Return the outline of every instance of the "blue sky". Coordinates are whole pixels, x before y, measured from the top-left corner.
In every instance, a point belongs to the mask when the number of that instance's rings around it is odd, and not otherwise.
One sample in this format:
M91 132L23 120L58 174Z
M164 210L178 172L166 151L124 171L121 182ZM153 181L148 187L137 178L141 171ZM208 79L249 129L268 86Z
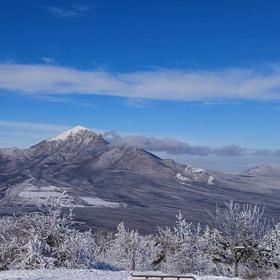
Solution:
M103 132L114 131L123 136L123 141L128 141L127 135L142 136L141 145L147 149L144 137L161 147L153 146L158 154L198 166L229 171L238 171L259 163L280 163L279 149L280 131L277 126L280 122L280 23L279 18L280 2L251 0L241 1L193 1L173 0L111 1L107 0L93 1L31 1L10 0L1 2L0 9L0 147L15 146L26 147L72 126L79 124ZM175 140L164 144L161 140L167 138ZM178 146L185 148L179 154ZM140 145L139 139L132 138ZM208 153L200 153L207 148Z

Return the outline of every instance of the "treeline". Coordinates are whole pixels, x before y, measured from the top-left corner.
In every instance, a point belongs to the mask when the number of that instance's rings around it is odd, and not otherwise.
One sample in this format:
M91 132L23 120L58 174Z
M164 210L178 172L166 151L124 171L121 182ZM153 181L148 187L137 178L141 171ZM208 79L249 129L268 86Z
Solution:
M38 211L19 216L5 217L0 218L0 270L17 269L35 269L65 267L70 268L92 268L103 269L149 271L154 270L175 273L185 273L232 276L241 276L249 278L259 277L265 279L277 278L280 262L280 224L269 225L263 217L263 210L257 206L245 204L241 205L232 201L226 202L224 207L217 207L215 211L207 213L213 221L214 227L204 227L186 222L179 211L176 224L172 227L161 228L153 235L141 235L135 230L127 229L123 223L118 226L115 232L107 234L95 234L89 231L81 232L72 227L73 207L68 207L69 211L66 215L63 210L67 199L64 198L52 199L38 205Z

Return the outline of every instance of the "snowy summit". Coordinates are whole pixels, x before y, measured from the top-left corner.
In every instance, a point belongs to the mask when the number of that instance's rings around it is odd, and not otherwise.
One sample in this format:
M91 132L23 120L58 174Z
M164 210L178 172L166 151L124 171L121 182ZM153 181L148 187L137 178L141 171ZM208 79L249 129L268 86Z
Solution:
M61 140L61 141L65 140L70 136L77 135L75 134L80 134L85 131L87 131L93 133L94 133L91 129L78 125L73 128L62 133L56 136L49 139L48 141L57 141Z

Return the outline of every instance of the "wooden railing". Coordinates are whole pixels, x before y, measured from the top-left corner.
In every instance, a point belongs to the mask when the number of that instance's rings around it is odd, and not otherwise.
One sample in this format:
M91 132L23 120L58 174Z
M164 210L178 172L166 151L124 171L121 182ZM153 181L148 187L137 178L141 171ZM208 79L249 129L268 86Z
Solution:
M195 277L191 276L181 275L177 275L159 274L157 275L156 273L151 275L142 273L131 273L131 280L195 280Z

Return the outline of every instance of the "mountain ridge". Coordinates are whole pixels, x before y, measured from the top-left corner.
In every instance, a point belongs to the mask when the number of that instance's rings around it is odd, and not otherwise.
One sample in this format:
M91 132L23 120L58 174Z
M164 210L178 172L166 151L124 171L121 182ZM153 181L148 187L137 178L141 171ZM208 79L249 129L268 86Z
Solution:
M76 215L77 220L92 228L110 230L119 222L124 221L133 227L138 227L141 231L150 232L154 230L156 220L158 225L165 225L173 222L176 213L180 208L191 221L206 222L205 209L233 198L240 201L259 201L267 206L273 200L272 211L275 211L280 189L280 185L274 177L265 180L270 183L268 189L262 190L259 179L241 174L229 174L214 172L181 164L169 159L162 159L146 150L124 145L118 146L112 145L93 131L84 127L78 126L57 136L43 141L24 150L14 148L9 150L0 150L0 214L13 213L17 210L26 211L26 207L32 207L32 200L58 196L65 192L72 197L77 206Z
M280 177L280 168L278 165L268 164L260 164L258 165L253 167L242 172L242 174L252 176L276 176Z

